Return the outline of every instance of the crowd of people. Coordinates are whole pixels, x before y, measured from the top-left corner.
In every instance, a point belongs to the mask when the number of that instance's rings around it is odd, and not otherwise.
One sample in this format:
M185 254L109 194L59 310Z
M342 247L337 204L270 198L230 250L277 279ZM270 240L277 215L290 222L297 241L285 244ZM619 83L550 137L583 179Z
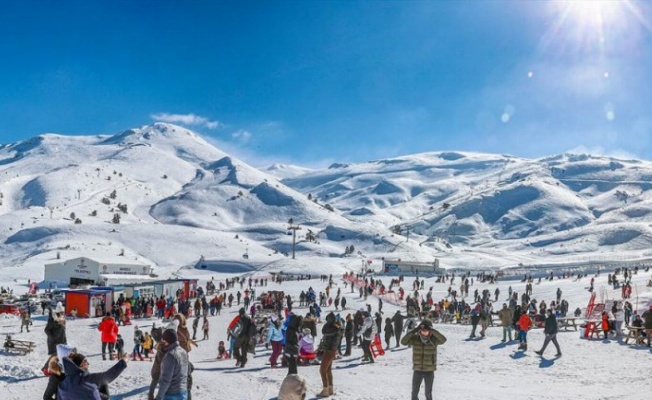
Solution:
M194 299L186 298L180 293L168 297L131 299L121 298L113 304L98 325L102 359L117 360L114 366L102 373L89 372L89 361L75 349L67 346L66 321L63 313L50 309L45 330L49 357L43 370L50 377L43 399L109 399L109 384L125 370L129 361L146 359L153 355L148 399L190 399L192 395L192 373L194 368L188 356L196 342L197 329L203 330L203 341L209 338L209 316L219 315L223 307L238 307L238 313L226 328L226 342L219 341L217 359L233 359L237 368L244 368L259 345L271 348L268 365L273 369L287 367L287 374L279 394L279 400L287 400L306 395L306 382L298 373L298 365L318 364L323 387L316 397L329 397L337 393L331 365L340 357L351 357L358 347L362 364L375 363L377 347L410 346L413 354L412 400L418 398L420 387L425 384L426 399L431 399L436 363L437 346L445 344L446 338L433 326L445 323L470 324L470 339L481 339L496 318L502 329L502 342L519 340L519 350L528 351L527 333L534 327L542 327L545 337L537 354L543 354L551 341L560 357L562 352L557 337L557 318L568 315L569 307L559 288L548 302L534 300L533 277L525 277L525 291L520 295L509 288L503 307L495 311L493 304L501 297L498 289L467 294L475 281L494 283L498 278L493 275L478 274L474 278L468 274L456 277L461 280L459 295L451 288L443 299L435 300L432 287L426 289L423 279L416 278L401 310L396 311L390 316L383 313L383 296L379 296L376 309L369 303L357 310L347 310L340 286L335 290L333 276L321 276L322 291L315 291L308 280L298 296L298 308L293 297L281 291L266 292L256 297L256 286L267 286L267 280L235 279L216 284L210 280L205 292L199 289ZM602 314L603 332L621 336L623 323L642 327L649 347L652 330L652 308L641 316L634 314L630 302L617 302ZM345 281L353 293L356 286L361 300L399 288L404 281L403 277L393 280L386 287L381 279L361 275ZM146 332L134 325L133 348L127 352L120 333L126 320L147 317L150 306L165 323ZM441 283L453 286L456 276L451 274L437 279ZM322 327L322 307L330 308L325 314Z

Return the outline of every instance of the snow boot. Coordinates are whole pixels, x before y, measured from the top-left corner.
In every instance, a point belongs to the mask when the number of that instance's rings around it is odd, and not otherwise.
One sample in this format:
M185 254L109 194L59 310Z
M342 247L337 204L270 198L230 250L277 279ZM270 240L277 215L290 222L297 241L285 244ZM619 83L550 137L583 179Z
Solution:
M334 395L334 391L333 386L330 386L328 387L329 391L329 395L332 395L330 396Z
M330 392L328 387L324 387L322 391L315 396L318 398L326 398L330 396Z

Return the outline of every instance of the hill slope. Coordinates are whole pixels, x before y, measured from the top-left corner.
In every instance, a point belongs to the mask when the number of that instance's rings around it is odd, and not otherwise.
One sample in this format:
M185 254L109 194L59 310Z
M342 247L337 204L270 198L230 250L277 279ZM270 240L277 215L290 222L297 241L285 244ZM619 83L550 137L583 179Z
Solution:
M171 124L158 123L108 136L68 136L48 134L0 147L0 255L5 262L0 274L9 277L42 276L42 265L60 253L62 259L77 251L118 254L150 260L165 274L196 264L199 259L246 263L252 269L302 270L309 266L357 269L368 259L392 258L431 261L438 256L443 267L507 267L523 264L585 263L608 260L619 263L650 258L652 164L642 161L566 154L531 160L505 155L450 152L433 152L356 164L336 164L320 171L278 164L261 171L216 148L191 131ZM298 226L295 248L298 260L291 260L293 238L288 225Z

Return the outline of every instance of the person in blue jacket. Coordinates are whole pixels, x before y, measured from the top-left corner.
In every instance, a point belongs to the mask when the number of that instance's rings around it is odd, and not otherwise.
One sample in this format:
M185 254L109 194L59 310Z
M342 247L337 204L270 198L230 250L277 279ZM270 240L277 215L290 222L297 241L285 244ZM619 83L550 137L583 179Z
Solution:
M283 346L283 342L282 344L284 338L283 333L280 328L280 321L277 315L273 314L271 317L268 328L267 340L267 344L271 343L272 349L272 353L269 360L272 368L276 368L278 358L281 353Z
M63 364L65 375L65 379L59 384L57 400L100 400L109 399L108 384L117 378L126 368L130 357L126 354L120 361L108 370L102 373L91 373L88 371L89 363L85 356L79 353L74 353L67 357L63 357Z

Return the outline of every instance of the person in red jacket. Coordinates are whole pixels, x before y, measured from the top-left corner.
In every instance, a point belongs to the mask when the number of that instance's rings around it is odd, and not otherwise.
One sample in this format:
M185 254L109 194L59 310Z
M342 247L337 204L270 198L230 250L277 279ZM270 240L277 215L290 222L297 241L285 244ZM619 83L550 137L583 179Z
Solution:
M108 312L102 320L97 329L101 332L102 350L102 354L103 360L106 360L106 350L108 344L109 358L111 360L113 360L114 350L117 337L119 329L117 324L114 318Z
M527 351L527 333L531 328L533 324L532 321L527 313L522 314L517 323L519 330L519 350Z
M608 334L610 330L610 325L609 316L607 312L603 310L601 317L601 324L603 331L605 340L608 339Z

